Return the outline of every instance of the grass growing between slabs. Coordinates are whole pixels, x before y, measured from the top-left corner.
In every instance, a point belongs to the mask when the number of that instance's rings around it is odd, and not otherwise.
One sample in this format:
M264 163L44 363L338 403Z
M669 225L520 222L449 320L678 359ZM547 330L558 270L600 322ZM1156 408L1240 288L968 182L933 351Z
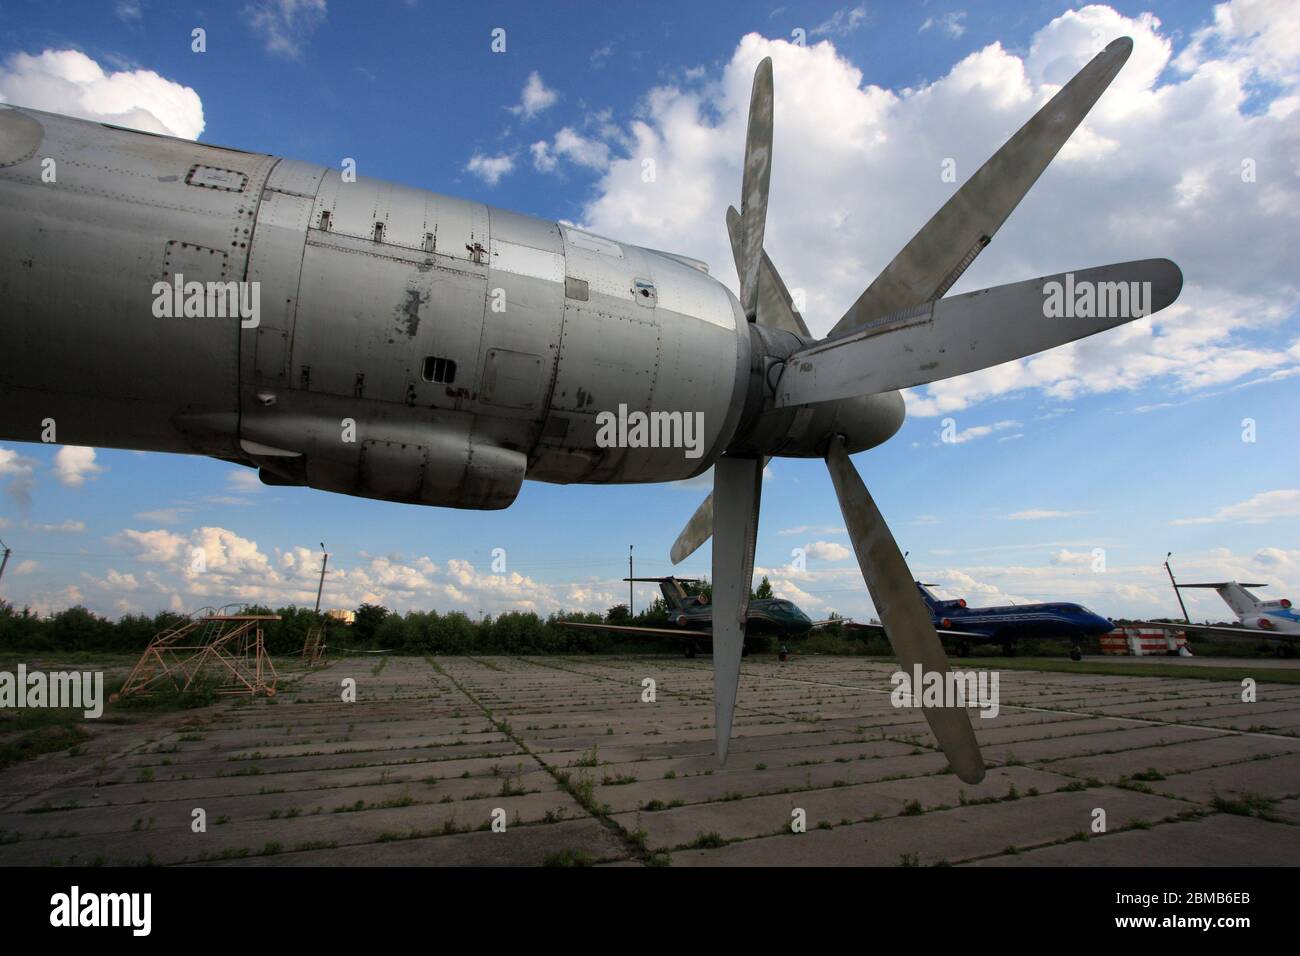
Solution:
M1076 673L1108 676L1153 677L1237 682L1249 678L1261 683L1300 684L1300 669L1267 667L1196 665L1177 663L1145 663L1086 659L1078 662L1053 658L1031 657L975 657L963 658L950 655L949 662L952 669L976 668L994 670L1012 670L1060 673Z

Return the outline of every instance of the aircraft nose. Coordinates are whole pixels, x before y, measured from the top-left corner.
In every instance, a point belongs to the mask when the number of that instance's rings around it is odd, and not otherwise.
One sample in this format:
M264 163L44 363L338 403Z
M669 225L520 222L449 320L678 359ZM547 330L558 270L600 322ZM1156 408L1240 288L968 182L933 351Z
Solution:
M1090 630L1097 635L1108 633L1114 630L1115 626L1112 621L1099 615L1093 614L1090 623Z

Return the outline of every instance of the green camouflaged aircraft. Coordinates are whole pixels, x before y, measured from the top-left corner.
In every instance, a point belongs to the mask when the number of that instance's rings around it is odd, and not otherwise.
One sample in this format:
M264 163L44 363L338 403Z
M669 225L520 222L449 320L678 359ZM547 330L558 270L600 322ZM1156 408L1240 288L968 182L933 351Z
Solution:
M687 640L686 657L695 657L702 641L710 641L712 636L713 606L704 595L689 593L686 586L700 583L698 579L686 579L669 576L624 578L624 581L658 583L669 613L670 627L655 627L601 624L567 621L556 622L561 626L574 629L659 637L683 638ZM746 636L771 635L779 638L803 636L813 629L837 622L839 618L814 622L793 602L776 597L750 600L746 613ZM747 647L741 653L747 655Z

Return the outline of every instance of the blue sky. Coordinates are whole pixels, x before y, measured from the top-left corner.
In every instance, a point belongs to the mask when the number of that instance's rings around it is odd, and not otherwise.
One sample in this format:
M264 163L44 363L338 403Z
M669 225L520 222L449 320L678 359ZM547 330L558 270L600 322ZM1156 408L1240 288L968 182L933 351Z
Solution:
M1129 258L1166 255L1182 265L1189 289L1151 333L1105 333L1065 360L970 377L909 394L909 419L894 440L855 459L916 572L977 603L1073 597L1108 615L1171 613L1177 608L1159 565L1168 550L1183 576L1268 580L1272 596L1300 597L1300 480L1294 443L1300 347L1293 246L1299 200L1294 170L1269 161L1293 141L1300 54L1254 3L1112 3L1105 7L1048 3L741 3L693 4L524 3L450 7L429 2L49 3L0 7L0 95L17 104L72 113L89 101L25 102L37 54L78 50L110 75L141 76L138 106L174 123L162 90L188 86L202 102L202 140L332 165L354 156L360 173L473 199L700 257L734 288L721 211L738 196L744 90L758 55L770 51L777 63L777 138L768 248L791 286L807 287L813 330L823 332L952 189L932 173L939 156L957 156L960 182L1078 65L1080 36L1133 32L1140 45L1073 156L1062 155L956 290ZM638 574L669 573L668 548L708 485L564 487L528 482L510 510L488 513L425 509L248 483L246 470L210 460L109 450L60 462L53 447L1 442L0 535L14 552L0 595L48 611L77 601L108 614L256 598L307 601L315 596L308 550L325 540L332 556L326 606L371 599L397 606L496 612L508 608L604 607L623 599L628 544L635 544ZM872 607L854 567L829 479L821 462L775 460L765 485L757 565L816 617L830 609L865 619ZM707 199L688 211L666 184L662 210L647 212L624 177L652 140L669 170L709 184ZM218 572L199 579L185 573L178 540L207 548ZM874 134L858 173L837 120ZM824 98L829 119L782 111L782 95ZM474 156L510 165L494 183L474 171ZM1239 156L1259 160L1258 179L1239 189ZM1223 616L1212 594L1192 605L1197 616ZM707 547L678 570L708 574ZM193 28L207 30L207 53L190 52ZM788 568L793 547L808 550L808 570ZM505 548L508 572L492 574L492 549ZM506 29L506 53L491 53L491 30ZM939 440L948 417L960 441ZM793 30L804 30L808 48L790 45ZM1105 571L1094 571L1094 549L1104 549ZM522 97L535 73L533 109Z

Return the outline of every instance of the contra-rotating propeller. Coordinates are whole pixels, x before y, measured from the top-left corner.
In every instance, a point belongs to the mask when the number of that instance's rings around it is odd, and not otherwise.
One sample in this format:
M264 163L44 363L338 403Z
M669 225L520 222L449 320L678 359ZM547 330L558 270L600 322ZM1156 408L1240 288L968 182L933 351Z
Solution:
M713 536L713 641L717 753L726 759L736 701L755 550L763 468L770 456L789 452L792 432L826 461L863 578L901 667L910 674L918 663L926 673L947 671L947 657L902 554L853 463L843 425L864 400L1020 358L1156 312L1173 302L1181 289L1182 275L1172 262L1160 259L1118 264L998 287L943 300L943 296L986 245L1124 65L1133 47L1128 37L1115 40L1085 66L963 185L875 279L823 340L814 340L763 246L772 157L773 89L771 58L758 64L751 94L740 211L728 209L727 226L740 280L741 302L748 320L800 344L779 355L760 355L778 375L759 375L755 387L763 389L761 414L744 422L714 467L714 487L673 544L671 559L676 565ZM965 782L978 783L986 772L966 709L928 705L922 710L953 771ZM1043 305L1053 283L1066 290L1087 283L1106 292L1111 309L1091 307L1057 316ZM790 423L785 434L774 434L762 421ZM759 348L776 333L753 336Z

